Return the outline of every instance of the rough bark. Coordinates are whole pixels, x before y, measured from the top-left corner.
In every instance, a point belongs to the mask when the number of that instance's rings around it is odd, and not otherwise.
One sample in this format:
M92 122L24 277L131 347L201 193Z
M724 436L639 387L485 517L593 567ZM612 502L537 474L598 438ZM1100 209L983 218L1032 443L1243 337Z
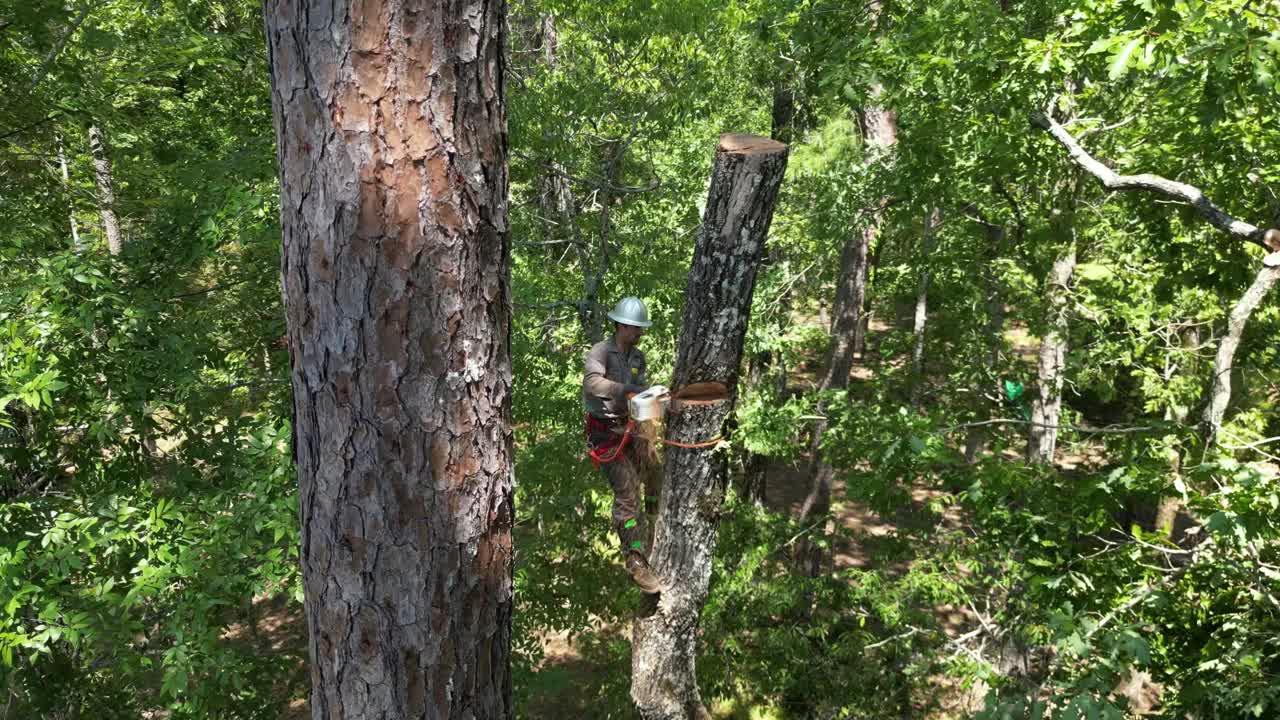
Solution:
M672 383L677 390L698 383L719 383L724 389L721 396L675 402L668 416L667 441L698 443L721 434L733 410L755 279L786 164L787 146L768 139L741 135L722 135L713 167L706 208L687 282L682 325ZM634 622L631 696L644 720L709 718L698 693L695 666L698 616L707 594L716 537L718 514L728 476L724 455L704 448L667 447L663 487L650 562L666 586L652 613Z
M1234 306L1229 314L1227 332L1220 342L1216 353L1208 401L1203 416L1203 432L1208 446L1215 442L1231 399L1231 377L1235 352L1240 344L1247 321L1280 278L1280 267L1262 266L1249 288Z
M1029 464L1049 464L1053 461L1058 433L1068 336L1069 291L1076 264L1076 250L1073 242L1067 250L1056 259L1046 281L1045 294L1047 313L1047 328L1040 347L1037 370L1037 394L1033 397L1027 447L1027 459Z
M266 0L265 13L281 186L282 280L290 342L302 537L301 557L311 661L313 718L506 718L511 716L512 439L510 417L510 248L507 223L507 141L504 108L505 4L359 0L350 8L306 0Z
M864 211L869 217L866 226L848 241L859 243L860 247L853 251L853 277L844 282L851 283L849 301L857 318L852 331L850 365L853 356L862 357L865 351L865 340L870 317L870 311L864 312L871 256L870 246L878 238L882 213L892 200L888 196L879 199L875 207ZM857 115L862 136L873 162L888 163L892 161L892 149L897 141L897 112L874 104L859 111ZM871 87L871 98L876 99L883 95L883 88L878 82ZM880 11L879 3L873 3L875 13Z
M102 130L96 125L92 125L88 132L97 186L100 215L110 254L117 255L122 251L124 242L115 210L114 184L112 166L107 145Z
M868 256L871 241L878 231L878 216L872 216L867 227L854 231L842 249L835 296L832 309L831 342L828 354L827 371L822 383L823 388L842 388L846 386L856 358L862 351L865 341L865 326L862 309L865 302L867 279Z

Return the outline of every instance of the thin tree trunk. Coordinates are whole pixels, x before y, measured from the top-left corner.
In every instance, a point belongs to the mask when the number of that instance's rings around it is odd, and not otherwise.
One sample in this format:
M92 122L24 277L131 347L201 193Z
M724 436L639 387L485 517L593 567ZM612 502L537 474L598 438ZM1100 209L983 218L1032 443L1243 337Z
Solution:
M832 313L831 339L826 372L820 387L824 390L846 389L855 359L864 355L869 313L864 313L871 243L877 237L882 214L888 199L883 197L875 207L863 211L869 218L866 226L850 235L841 252L841 261ZM813 518L826 516L830 508L834 470L823 458L820 445L828 427L827 420L819 420L814 427L810 442L810 488L801 507L798 522L807 528ZM892 149L897 139L897 117L893 111L873 105L858 112L859 125L869 156L869 162L890 163ZM801 572L811 577L819 574L822 558L820 545L805 538L797 543L794 558ZM883 87L877 83L870 89L873 100L883 94ZM810 535L821 536L826 531L815 528ZM826 408L820 404L816 413L825 415ZM879 3L873 3L875 12L879 12Z
M85 250L81 240L75 213L74 201L70 191L70 175L63 142L60 133L57 138L57 154L61 171L64 191L68 192L68 215L74 250L80 252Z
M852 338L852 353L858 357L865 356L865 340L871 312L864 312L869 272L868 266L871 256L870 249L872 244L878 237L882 215L889 202L889 197L879 198L875 207L864 211L869 217L867 226L848 241L859 243L860 247L855 252L856 264L852 266L854 277L847 281L852 283L850 300L858 321L854 324ZM897 116L895 111L872 104L858 112L858 122L870 161L885 164L892 163L892 150L897 141ZM885 93L880 83L873 83L869 94L874 101ZM870 6L873 13L880 14L880 3L874 1Z
M842 250L835 297L832 310L831 341L828 353L827 371L821 384L823 388L846 388L856 355L860 352L865 337L862 310L865 300L867 263L869 244L876 231L876 220L872 220L870 226L854 233L845 244Z
M979 420L990 419L995 402L1002 390L998 376L1002 357L1005 314L1003 292L993 265L994 260L1002 256L1004 252L1006 233L1004 226L983 222L989 243L991 254L987 262L983 263L983 280L987 320L984 331L988 347L983 380L978 386L986 389L978 395L979 410L977 414ZM966 437L964 455L967 463L973 464L985 450L989 436L987 426L974 426L969 429Z
M741 464L741 478L736 489L739 495L757 507L764 508L765 498L767 469L771 459L766 455L755 453L748 450L743 453ZM761 351L752 356L748 362L747 386L763 393L772 354L767 351Z
M122 251L124 242L115 210L115 198L112 165L109 155L109 151L101 129L96 125L92 125L88 132L98 192L100 214L110 254L117 255Z
M540 19L540 26L538 37L543 57L543 63L549 68L553 68L557 65L558 38L554 14L543 14Z
M869 237L874 233L874 227L857 233L843 247L837 282L837 291L832 314L831 338L826 371L820 386L821 390L837 390L847 388L857 346L862 340L862 320L860 310L864 297ZM829 423L824 419L815 423L810 440L809 490L800 508L798 522L806 527L813 522L813 518L825 516L830 508L834 470L822 457L821 444ZM810 578L818 575L821 565L820 545L803 538L795 545L794 560L799 571ZM817 416L825 416L826 407L820 403L816 409ZM824 532L815 528L810 535L821 537Z
M507 142L504 97L505 4L357 0L350 9L314 0L266 0L265 13L281 186L282 278L290 343L302 538L301 558L312 673L312 718L511 718L512 478L509 239L507 220Z
M599 189L600 216L595 257L591 257L583 245L582 263L584 276L583 298L579 307L579 316L589 343L594 344L604 339L605 315L600 299L600 286L610 267L610 238L612 227L612 207L614 195L611 189L617 181L626 147L621 141L613 140L606 143L601 163L604 186Z
M1058 434L1068 337L1069 294L1076 263L1075 244L1073 240L1068 249L1057 258L1046 281L1045 293L1048 318L1047 329L1041 343L1038 361L1038 389L1032 403L1031 422L1028 435L1027 458L1029 464L1049 464L1053 461Z
M929 263L936 245L936 230L941 222L941 211L935 207L926 218L920 270L913 322L912 381L912 403L919 406L923 396L924 376L924 358L928 295L931 282Z
M784 143L790 143L792 138L795 115L795 96L790 77L786 77L785 71L780 69L779 78L775 83L773 93L773 100L771 110L771 138ZM782 63L787 61L779 61L780 67Z
M699 232L687 284L681 333L672 383L679 390L700 383L718 383L723 391L677 401L668 416L667 441L698 444L721 434L733 409L756 275L786 165L787 147L775 141L746 135L724 135L714 163L702 227ZM651 562L665 586L652 613L634 622L631 696L644 720L710 718L698 692L695 667L698 616L707 594L719 512L727 479L723 455L706 448L667 447L664 479Z
M1269 267L1264 265L1258 272L1249 288L1236 303L1229 314L1227 332L1220 342L1216 353L1208 401L1203 416L1203 433L1208 447L1215 443L1231 399L1231 376L1235 353L1241 341L1247 321L1280 278L1280 267Z

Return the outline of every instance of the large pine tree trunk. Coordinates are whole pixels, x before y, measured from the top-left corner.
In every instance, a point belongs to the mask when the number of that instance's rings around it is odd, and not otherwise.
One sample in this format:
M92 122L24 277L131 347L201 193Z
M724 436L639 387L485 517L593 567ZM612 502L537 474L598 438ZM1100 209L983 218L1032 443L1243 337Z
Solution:
M687 282L684 312L672 384L677 390L699 383L719 383L724 392L676 401L667 419L667 440L685 444L702 442L721 434L736 399L739 370L757 272L786 164L787 146L769 139L742 135L726 135L721 138L713 168L707 204ZM698 616L707 594L719 512L728 475L724 456L709 449L668 446L665 456L665 476L650 562L665 586L652 613L634 624L631 695L644 720L709 718L697 688L695 665Z
M1069 294L1076 263L1076 251L1074 241L1067 250L1057 258L1046 281L1045 292L1047 315L1047 329L1041 341L1038 360L1037 393L1033 398L1028 436L1027 459L1029 464L1049 464L1053 462L1058 434L1068 336Z
M1208 402L1205 409L1202 422L1206 445L1212 445L1216 440L1230 402L1232 392L1231 377L1235 353L1241 341L1247 321L1280 278L1280 267L1263 266L1248 289L1234 306L1229 314L1227 332L1220 342L1216 353Z
M97 125L92 125L88 131L98 193L100 215L110 254L117 255L122 251L124 242L115 210L114 180L112 166L107 145L101 130Z
M300 490L301 552L312 674L312 718L510 718L512 474L509 243L507 221L507 142L504 109L504 3L357 0L349 7L311 0L266 0L265 13L281 181L282 277L292 361L295 451Z

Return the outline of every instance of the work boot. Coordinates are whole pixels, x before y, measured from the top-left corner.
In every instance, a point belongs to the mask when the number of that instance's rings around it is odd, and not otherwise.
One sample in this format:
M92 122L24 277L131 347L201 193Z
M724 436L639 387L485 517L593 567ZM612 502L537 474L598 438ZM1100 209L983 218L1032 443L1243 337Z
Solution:
M660 581L642 554L638 552L629 552L626 557L625 564L626 569L632 580L645 594L657 594L662 590Z

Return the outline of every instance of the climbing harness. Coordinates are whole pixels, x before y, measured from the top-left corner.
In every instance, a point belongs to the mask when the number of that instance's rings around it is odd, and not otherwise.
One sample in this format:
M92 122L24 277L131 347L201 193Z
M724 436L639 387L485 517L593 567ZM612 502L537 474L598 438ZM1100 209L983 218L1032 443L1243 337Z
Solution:
M602 465L615 461L629 441L634 423L629 421L617 444L603 444L599 447L588 446L588 452L590 457L597 469ZM588 414L587 419L587 427L588 441L594 425L604 425L598 420ZM604 452L613 451L605 457Z

